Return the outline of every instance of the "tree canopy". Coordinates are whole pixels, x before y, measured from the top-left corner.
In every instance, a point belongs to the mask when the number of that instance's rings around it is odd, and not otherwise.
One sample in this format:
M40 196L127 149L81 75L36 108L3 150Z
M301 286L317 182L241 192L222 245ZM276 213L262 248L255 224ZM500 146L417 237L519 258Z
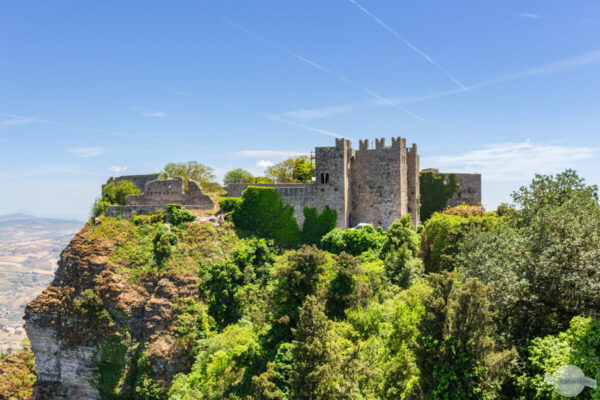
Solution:
M314 165L309 156L297 156L299 157L290 158L268 167L265 172L266 177L277 183L310 183L314 174Z
M235 183L255 183L255 177L249 172L241 168L237 168L226 173L223 182L225 185Z
M187 185L187 180L194 180L205 192L214 192L219 190L220 186L215 182L216 178L214 173L214 169L203 164L194 161L190 161L186 163L176 163L172 162L167 164L161 174L162 179L180 178L184 180L184 184Z

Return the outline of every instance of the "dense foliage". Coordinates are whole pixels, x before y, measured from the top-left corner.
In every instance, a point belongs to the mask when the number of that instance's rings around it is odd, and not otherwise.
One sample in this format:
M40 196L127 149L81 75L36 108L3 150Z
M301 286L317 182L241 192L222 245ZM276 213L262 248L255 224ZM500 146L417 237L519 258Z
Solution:
M305 207L303 211L304 215L304 220L301 235L302 243L309 244L318 244L323 236L335 228L337 220L337 212L326 206L322 213L319 214L315 207Z
M32 398L33 392L33 386L36 380L35 371L35 358L28 341L25 341L21 349L8 355L0 353L0 399L13 400L27 400Z
M118 237L111 259L110 281L75 297L81 326L87 332L87 320L99 320L108 332L96 357L99 367L97 382L103 398L269 400L322 399L384 400L517 399L559 399L544 377L566 364L578 365L589 378L600 379L600 211L596 187L587 185L571 170L555 176L539 176L512 195L517 206L486 214L482 208L461 206L431 215L418 234L407 216L394 223L386 232L367 226L362 229L332 229L321 237L322 233L336 223L332 213L307 209L302 233L298 228L292 212L274 189L249 187L242 198L222 202L237 228L233 230L230 221L221 226L184 221L166 226L161 220L150 216L129 221L106 217L90 227L86 244ZM120 316L105 291L112 281L124 286L123 281L137 283L130 298L137 299L147 286L153 288L152 299L161 311L151 317L166 329L123 351L132 340L133 328L119 322ZM167 290L169 279L187 287L178 296L157 298ZM579 398L598 399L600 393L587 387ZM152 308L142 302L144 313ZM119 286L118 298L126 297Z
M134 183L128 180L120 180L115 183L114 181L109 183L103 187L102 192L102 201L108 204L115 205L125 205L126 196L130 194L140 194L140 189L136 187Z
M458 189L458 185L455 174L440 174L432 170L425 170L420 173L420 216L423 221L427 220L435 212L441 211L445 208L448 201Z
M293 215L293 207L283 202L279 193L274 188L258 187L250 186L244 192L239 207L233 210L233 220L237 228L256 235L260 237L273 239L284 246L294 246L298 244L300 240L300 232L296 221Z

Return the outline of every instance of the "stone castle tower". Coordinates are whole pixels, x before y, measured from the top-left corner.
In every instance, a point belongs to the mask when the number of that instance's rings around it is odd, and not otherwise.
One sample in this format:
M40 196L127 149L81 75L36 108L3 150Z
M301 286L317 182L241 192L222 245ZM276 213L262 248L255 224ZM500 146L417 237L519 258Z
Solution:
M419 158L416 144L407 150L405 138L392 138L391 146L385 146L385 139L376 139L375 148L369 148L369 140L360 140L358 151L353 149L351 141L346 139L336 139L336 147L319 147L315 148L316 190L315 203L318 210L328 205L338 213L338 227L351 227L363 222L386 228L406 214L410 214L415 225L419 223L418 195L419 191Z

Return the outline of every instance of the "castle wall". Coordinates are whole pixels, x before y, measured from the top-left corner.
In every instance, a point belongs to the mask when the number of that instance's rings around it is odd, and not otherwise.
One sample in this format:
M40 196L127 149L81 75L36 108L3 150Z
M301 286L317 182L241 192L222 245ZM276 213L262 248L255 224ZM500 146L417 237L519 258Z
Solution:
M123 180L128 180L134 183L137 188L143 193L146 183L150 182L159 178L160 174L156 173L155 174L135 175L129 175L117 177L113 177L109 178L106 184L113 182L117 182Z
M405 138L392 138L392 146L385 146L385 139L377 139L375 149L369 149L368 140L360 141L359 150L355 152L354 157L350 162L351 199L350 226L354 226L360 223L370 223L376 226L380 226L386 229L395 221L399 219L408 212L408 164Z
M126 198L126 205L134 205L157 206L164 207L169 204L178 204L186 206L193 206L197 209L214 209L214 202L210 196L206 195L198 185L192 181L188 181L188 191L184 194L183 182L179 179L168 179L166 180L154 180L146 183L142 193L135 195L128 195Z
M301 228L304 221L304 216L303 211L304 207L316 207L315 192L316 194L316 185L312 183L306 184L230 184L225 187L228 197L241 197L244 191L248 186L269 187L275 188L281 196L284 202L293 206L294 210L294 216L296 219L300 228Z
M456 180L459 186L458 189L448 201L446 206L450 207L465 203L471 205L481 205L481 174L456 173ZM447 178L448 173L445 173Z
M408 185L407 192L407 211L411 214L413 225L417 227L420 223L420 176L419 178L420 170L420 158L417 151L417 145L413 144L411 148L407 152L407 162L408 166L407 175L407 181Z

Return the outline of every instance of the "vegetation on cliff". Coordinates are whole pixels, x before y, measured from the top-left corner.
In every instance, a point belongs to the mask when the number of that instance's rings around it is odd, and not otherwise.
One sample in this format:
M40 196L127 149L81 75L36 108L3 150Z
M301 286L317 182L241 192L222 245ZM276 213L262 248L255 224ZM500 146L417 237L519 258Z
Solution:
M28 319L37 315L59 330L66 346L88 345L97 348L95 385L104 399L239 399L554 399L555 394L542 378L567 362L580 366L588 377L600 380L600 212L596 187L586 185L572 170L554 177L540 176L512 196L518 207L498 213L462 206L434 215L415 233L408 216L395 223L385 232L369 227L353 230L330 229L333 217L306 210L307 222L301 231L274 189L249 188L242 199L229 199L221 203L230 215L222 226L184 220L165 225L165 215L135 217L132 221L101 217L85 226L64 252L55 282L28 308ZM587 388L580 398L593 400L598 395Z
M22 400L31 399L33 392L33 386L36 380L35 369L35 359L28 342L26 340L21 349L11 354L0 354L0 399L5 400Z

